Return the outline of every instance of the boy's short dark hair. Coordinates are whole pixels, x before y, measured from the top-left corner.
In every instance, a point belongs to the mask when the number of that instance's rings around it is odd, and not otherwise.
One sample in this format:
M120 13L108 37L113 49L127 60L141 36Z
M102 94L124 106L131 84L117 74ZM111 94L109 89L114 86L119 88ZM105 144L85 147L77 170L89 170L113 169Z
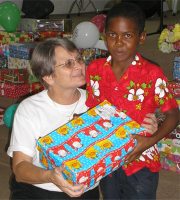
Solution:
M115 4L109 11L107 15L106 21L105 24L105 31L109 30L108 29L109 23L113 18L118 17L122 17L131 19L136 23L139 30L139 33L142 33L144 31L145 23L145 15L141 8L137 5L133 3L122 2L122 3Z

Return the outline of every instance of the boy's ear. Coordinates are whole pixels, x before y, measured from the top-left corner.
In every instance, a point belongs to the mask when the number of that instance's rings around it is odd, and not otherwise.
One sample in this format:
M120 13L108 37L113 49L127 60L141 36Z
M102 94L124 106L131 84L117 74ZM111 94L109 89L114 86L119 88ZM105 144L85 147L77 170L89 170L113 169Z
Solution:
M140 39L139 44L144 44L144 43L146 39L146 32L144 30L140 35Z
M42 78L45 83L50 86L54 83L54 80L52 75L49 75L45 76Z

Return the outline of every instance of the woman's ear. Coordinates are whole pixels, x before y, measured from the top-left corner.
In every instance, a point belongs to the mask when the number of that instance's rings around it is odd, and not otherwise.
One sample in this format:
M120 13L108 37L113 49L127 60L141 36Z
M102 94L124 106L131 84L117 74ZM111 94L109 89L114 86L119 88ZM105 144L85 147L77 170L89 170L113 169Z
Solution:
M54 83L54 80L52 75L49 75L45 76L42 78L45 83L50 86Z
M140 39L139 44L144 44L144 43L146 39L146 32L144 30L140 35Z

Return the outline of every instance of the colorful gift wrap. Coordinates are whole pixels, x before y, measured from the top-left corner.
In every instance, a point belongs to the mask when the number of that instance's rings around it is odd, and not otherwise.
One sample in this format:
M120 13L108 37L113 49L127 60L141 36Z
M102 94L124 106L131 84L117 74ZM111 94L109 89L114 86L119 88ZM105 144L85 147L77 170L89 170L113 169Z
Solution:
M0 72L0 82L4 82L19 83L24 83L28 81L28 77L29 75L27 69L1 69Z
M30 60L23 59L11 57L9 55L8 60L8 68L11 69L29 69L31 68L30 64Z
M16 43L9 45L9 56L11 57L23 59L30 60L31 56L32 53L37 43L31 42L32 43L27 42L29 43Z
M33 38L33 34L29 33L21 32L17 32L9 33L4 31L0 31L0 44L4 45L4 44L8 45L6 44L11 44L21 42L29 42L34 40Z
M29 85L27 84L17 84L6 82L2 82L4 83L0 83L0 96L3 96L13 98L17 98L27 95L29 92Z
M31 32L44 31L55 31L68 32L72 32L72 19L38 19L26 18L22 18L19 27L20 32L21 31Z
M5 109L4 108L0 108L0 125L3 125L4 123L3 118Z
M174 130L160 141L159 140L158 147L159 151L162 152L166 153L167 154L179 155L180 157L180 123Z
M0 44L0 55L7 57L9 56L9 45L5 44Z
M8 60L6 56L0 54L0 70L8 67Z
M180 56L176 56L178 57L175 57L174 61L173 72L173 79L177 81L180 81Z
M39 92L45 89L45 87L39 82L31 82L33 83L29 83L29 94L31 94L31 95Z
M41 83L37 83L27 84L29 83L18 84L6 82L2 82L4 83L0 83L0 96L8 97L13 99L17 98L18 100L21 96L22 97L34 94L39 92L43 90L44 88Z
M167 171L172 171L177 173L180 174L180 155L167 154L162 152L160 152L160 158L162 169L169 170Z
M47 169L53 169L54 166L65 166L63 173L64 177L72 184L84 184L86 188L90 188L104 177L122 165L123 165L125 156L134 148L137 142L129 134L144 134L145 130L138 123L134 121L124 113L117 110L115 106L111 105L108 101L104 101L97 106L91 109L77 118L58 128L47 135L39 139L37 143L37 148L39 151L40 161L43 167Z
M168 82L168 85L172 93L175 98L180 98L180 82L175 81L172 81Z
M35 35L35 39L36 41L40 41L48 38L61 37L63 36L63 32L55 31L38 31L40 32L36 32Z
M89 48L85 49L81 49L79 50L87 66L92 60L99 58L106 57L108 56L108 51L99 49L97 48Z

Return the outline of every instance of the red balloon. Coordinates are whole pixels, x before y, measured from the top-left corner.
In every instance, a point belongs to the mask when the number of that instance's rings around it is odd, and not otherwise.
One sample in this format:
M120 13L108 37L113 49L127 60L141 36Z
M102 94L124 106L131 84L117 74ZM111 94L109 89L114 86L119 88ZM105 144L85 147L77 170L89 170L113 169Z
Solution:
M91 22L95 24L99 30L99 31L101 34L104 30L105 23L106 17L106 15L102 14L98 15L97 15L91 19Z

